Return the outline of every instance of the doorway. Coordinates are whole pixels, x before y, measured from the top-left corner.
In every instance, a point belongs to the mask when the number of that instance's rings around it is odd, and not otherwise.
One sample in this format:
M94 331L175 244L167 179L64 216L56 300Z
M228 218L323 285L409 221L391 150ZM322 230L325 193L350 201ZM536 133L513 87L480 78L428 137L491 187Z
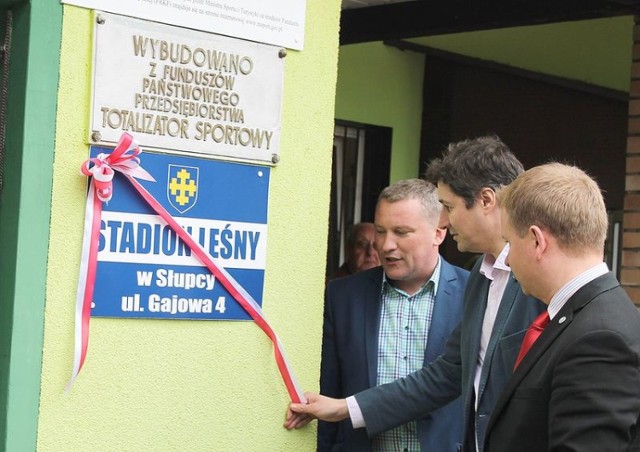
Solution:
M336 120L334 132L332 173L326 272L327 277L335 273L344 260L344 247L349 229L355 224L361 222L372 222L378 195L389 183L392 128Z

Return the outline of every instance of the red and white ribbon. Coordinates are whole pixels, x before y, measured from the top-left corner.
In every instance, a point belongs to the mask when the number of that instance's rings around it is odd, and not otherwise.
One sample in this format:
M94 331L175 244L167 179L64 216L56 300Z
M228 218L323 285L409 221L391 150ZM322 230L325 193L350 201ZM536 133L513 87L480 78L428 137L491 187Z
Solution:
M82 251L76 301L75 324L75 344L73 369L71 378L66 387L67 391L71 388L85 361L88 345L90 316L96 273L102 204L109 201L112 196L112 180L116 170L128 175L146 180L155 181L153 177L140 166L139 155L141 150L131 135L124 133L112 154L101 154L84 162L80 171L86 176L92 176L87 197L85 212L85 220Z
M176 221L164 208L136 179L155 180L140 167L138 157L140 150L129 134L124 133L112 154L108 155L100 154L97 159L90 159L81 166L83 174L93 176L88 196L85 217L85 229L81 267L76 308L76 347L73 373L67 388L71 387L85 360L88 341L88 330L97 261L97 252L100 224L100 215L102 208L102 201L108 201L112 195L111 181L115 170L121 172L149 205L175 232L251 317L272 341L277 365L292 401L305 404L306 400L297 382L280 340L267 321L260 307L249 293L222 267L216 264L213 259Z

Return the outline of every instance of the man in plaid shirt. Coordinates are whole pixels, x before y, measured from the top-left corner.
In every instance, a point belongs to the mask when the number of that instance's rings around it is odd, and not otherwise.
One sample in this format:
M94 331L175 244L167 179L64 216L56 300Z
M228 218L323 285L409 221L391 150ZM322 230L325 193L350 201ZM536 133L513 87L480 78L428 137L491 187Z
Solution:
M446 230L438 227L441 209L435 186L423 180L412 179L399 182L383 190L378 201L375 214L375 244L382 266L330 282L326 291L320 390L323 395L342 398L371 387L391 382L418 370L441 354L447 338L460 321L462 309L462 298L468 272L446 262L439 254L439 246L445 238ZM461 442L462 418L460 400L455 400L436 412L369 439L363 429L353 430L350 419L337 424L320 422L318 430L318 450L377 451L418 451L422 450L455 451Z

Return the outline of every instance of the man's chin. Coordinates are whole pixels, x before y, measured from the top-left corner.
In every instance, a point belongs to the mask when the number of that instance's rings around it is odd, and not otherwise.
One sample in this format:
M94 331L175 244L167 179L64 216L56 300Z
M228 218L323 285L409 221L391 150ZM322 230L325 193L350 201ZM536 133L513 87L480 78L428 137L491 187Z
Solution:
M474 249L470 249L470 247L464 241L460 241L459 236L456 236L456 243L457 249L459 252L466 253L477 253L481 252Z
M456 242L457 250L460 252L466 252L468 251L467 248L464 243L460 242L456 240Z

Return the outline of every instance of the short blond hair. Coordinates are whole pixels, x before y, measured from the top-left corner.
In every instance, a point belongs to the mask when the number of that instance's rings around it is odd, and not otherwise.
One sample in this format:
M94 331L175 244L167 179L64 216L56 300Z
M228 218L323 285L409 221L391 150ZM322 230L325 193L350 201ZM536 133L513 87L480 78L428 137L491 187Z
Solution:
M387 187L381 192L378 199L378 203L382 200L392 203L399 201L410 199L417 199L421 203L425 217L433 224L437 224L442 210L442 205L439 201L436 186L426 180L414 178L399 181L394 184Z
M530 226L535 225L549 231L558 241L561 247L579 253L586 250L603 249L607 233L608 221L606 208L601 191L594 179L578 167L557 163L550 163L531 168L520 175L510 184L499 192L501 207L505 209L514 230L520 237L524 236Z

